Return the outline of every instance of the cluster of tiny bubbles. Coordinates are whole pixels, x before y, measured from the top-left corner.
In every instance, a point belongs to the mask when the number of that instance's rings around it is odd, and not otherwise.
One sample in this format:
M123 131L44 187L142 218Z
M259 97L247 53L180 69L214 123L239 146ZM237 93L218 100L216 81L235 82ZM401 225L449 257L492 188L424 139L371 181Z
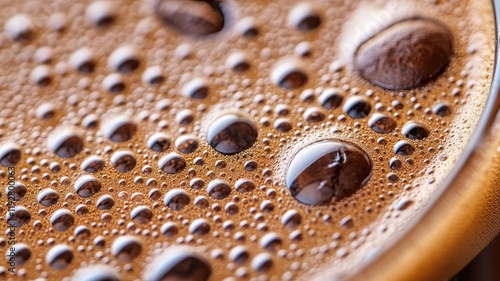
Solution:
M466 67L450 58L450 42L463 49L463 38L453 38L446 25L422 16L390 24L367 41L359 42L350 62L343 62L333 45L341 29L338 22L357 8L357 1L331 9L328 1L292 3L286 1L241 3L231 0L174 0L130 1L100 0L53 2L45 9L12 2L5 15L0 14L4 32L0 34L0 60L9 71L0 70L7 98L0 98L8 108L0 114L0 177L6 179L5 195L13 202L1 207L1 219L16 228L0 239L0 249L10 258L9 237L15 235L16 275L23 279L92 281L99 280L295 280L327 261L336 266L346 261L375 234L388 233L385 220L416 210L418 202L409 191L418 188L418 177L435 177L433 158L448 159L442 152L451 123L465 103L462 99L472 87L467 84ZM425 70L425 77L402 71L388 60L384 33L390 33L405 46L404 32L422 34L420 45L433 33L443 35L443 46L434 46L442 60L429 67L432 57L423 57L418 66ZM380 61L383 71L373 72L374 61ZM10 166L15 168L15 180L8 178ZM0 276L5 278L9 269L1 265ZM412 58L402 57L402 61L412 62Z

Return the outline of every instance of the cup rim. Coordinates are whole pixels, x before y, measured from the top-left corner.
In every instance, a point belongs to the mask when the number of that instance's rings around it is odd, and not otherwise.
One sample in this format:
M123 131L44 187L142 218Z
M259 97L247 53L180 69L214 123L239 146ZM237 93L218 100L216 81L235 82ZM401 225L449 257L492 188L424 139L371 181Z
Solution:
M473 183L473 177L468 178L467 173L478 173L477 164L489 153L493 154L500 153L500 127L494 128L496 122L500 123L500 50L500 0L492 0L495 28L495 46L493 74L488 95L482 112L470 138L456 163L450 171L439 188L435 191L428 204L403 227L402 231L390 243L383 245L378 253L360 265L356 271L342 278L348 280L447 280L462 268L490 242L500 232L500 218L494 220L486 213L499 214L500 210L499 204L495 204L494 199L500 200L500 190L495 191L495 180L490 179L490 188L481 189L480 183ZM447 214L458 226L455 230L446 229L451 223L437 226L436 223ZM464 201L478 199L471 198L473 191L480 192L479 200L473 203L470 209L460 210ZM465 188L468 184L472 184L474 188L457 200L456 190ZM425 225L438 228L430 234L425 234ZM435 241L443 241L454 247L446 249L443 244L437 247ZM338 280L338 276L327 274L325 280ZM479 171L485 172L490 165L482 164ZM462 241L461 245L451 244L458 241ZM492 135L492 130L496 130L496 136ZM416 237L422 233L426 237Z

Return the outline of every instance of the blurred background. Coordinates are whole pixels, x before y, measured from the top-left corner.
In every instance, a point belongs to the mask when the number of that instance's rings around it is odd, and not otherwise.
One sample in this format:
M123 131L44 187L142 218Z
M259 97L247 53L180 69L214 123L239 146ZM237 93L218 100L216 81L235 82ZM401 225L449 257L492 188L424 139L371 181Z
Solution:
M470 262L466 267L453 278L449 281L500 281L500 236L497 236L483 251L478 254L475 259Z

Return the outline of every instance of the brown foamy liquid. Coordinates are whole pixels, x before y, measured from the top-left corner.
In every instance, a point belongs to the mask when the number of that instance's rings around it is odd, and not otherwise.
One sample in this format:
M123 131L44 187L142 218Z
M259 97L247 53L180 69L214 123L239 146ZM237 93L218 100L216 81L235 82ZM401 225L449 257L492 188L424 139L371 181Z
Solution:
M4 28L0 35L0 175L4 184L0 221L5 226L0 248L13 264L0 264L2 278L20 279L71 280L288 280L319 277L325 268L340 275L357 270L365 259L373 256L387 243L422 209L440 186L466 144L484 106L492 76L494 53L494 18L490 1L332 1L235 1L209 2L175 1L23 1L3 0L0 18ZM407 20L436 22L452 35L453 55L443 57L420 76L409 70L410 66L400 68L405 77L385 76L376 71L360 71L353 57L365 55L363 65L372 65L370 53L380 38L415 27ZM417 22L416 29L431 25L438 29L434 23ZM8 184L13 169L15 184Z

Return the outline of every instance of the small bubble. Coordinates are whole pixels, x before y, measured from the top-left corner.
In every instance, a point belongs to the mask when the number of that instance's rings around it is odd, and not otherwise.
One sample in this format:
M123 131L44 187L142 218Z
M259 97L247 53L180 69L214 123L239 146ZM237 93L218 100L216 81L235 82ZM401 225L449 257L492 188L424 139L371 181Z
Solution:
M47 46L43 46L43 47L38 48L35 52L33 56L33 60L40 64L47 64L51 62L53 56L53 52L52 48Z
M94 245L97 247L104 247L106 244L106 240L101 236L97 236L93 241Z
M14 143L10 142L3 144L0 147L0 164L1 164L6 167L13 166L14 166L20 161L21 157L21 147L18 145Z
M229 196L231 191L229 184L224 181L219 179L216 179L208 183L207 190L208 195L216 199L223 199Z
M175 118L178 124L185 126L191 124L194 120L194 115L192 111L188 109L183 109L176 114Z
M207 97L209 93L209 85L207 80L203 78L194 78L184 85L181 92L183 96L194 99L203 99Z
M294 89L299 88L305 85L308 81L308 77L306 73L300 63L294 60L285 60L277 63L273 68L271 74L271 80L277 85L283 88L288 89Z
M389 165L392 170L399 170L402 166L403 165L401 160L400 160L396 158L391 158Z
M354 222L352 218L353 217L347 216L343 218L340 222L341 227L345 228L349 229L347 228L352 228L354 226Z
M259 29L253 17L245 17L243 18L242 18L235 24L234 29L240 34L244 36L249 38L257 36L259 33Z
M54 190L50 188L46 188L39 192L37 196L37 200L41 205L46 206L51 206L57 203L59 199L59 194Z
M291 9L288 15L287 22L288 20L288 25L301 31L307 31L312 30L318 27L321 23L321 19L318 12L316 11L315 7L308 3L302 3L297 5Z
M178 58L184 60L192 56L193 51L191 46L190 44L182 43L184 44L180 44L175 48L174 55Z
M169 136L163 133L155 133L149 138L147 142L147 146L152 150L156 152L163 152L167 150L170 146L171 141L170 140Z
M399 179L399 177L394 173L388 173L387 176L388 181L393 183L398 181Z
M104 195L100 197L99 197L96 203L96 206L98 210L108 210L112 209L115 204L114 198L109 195Z
M76 70L82 73L92 73L94 70L96 65L93 53L92 53L91 49L87 48L81 48L72 53L69 60L69 64Z
M397 201L395 209L401 211L407 209L409 206L413 204L413 200L406 197L404 197Z
M225 210L228 215L234 215L238 213L239 211L239 207L234 203L232 202L226 203Z
M190 198L187 192L182 189L173 189L169 191L165 194L164 201L165 206L166 206L172 210L177 211L181 210L182 209L190 203Z
M76 132L72 129L63 129L51 135L48 140L48 144L49 148L53 151L59 156L63 158L70 158L75 156L81 152L83 148L84 144L81 136Z
M132 46L123 46L114 50L110 55L108 59L108 64L111 68L123 73L128 73L132 72L138 68L140 63L137 52Z
M161 67L157 66L152 66L147 68L144 72L142 76L142 80L143 82L151 85L155 85L163 83L165 80L165 78L162 70Z
M219 6L219 2L211 0L192 1L161 0L157 2L155 11L157 16L167 25L184 34L193 35L206 35L219 32L223 29L225 23L224 14Z
M314 205L328 203L333 196L338 197L342 197L353 193L367 182L371 175L372 165L371 161L367 154L360 148L354 145L335 140L324 140L312 144L304 148L295 155L288 168L286 178L286 184L293 196L299 201L305 204Z
M240 52L236 52L229 55L226 61L226 66L237 72L243 72L247 71L250 67L250 63L245 54Z
M315 123L320 122L325 119L325 114L319 108L311 107L312 108L308 108L304 113L303 116L307 123Z
M285 116L289 114L290 113L290 109L288 105L284 104L277 104L274 109L274 111L277 115L281 116Z
M265 234L260 240L259 242L260 246L264 248L269 251L276 251L277 247L278 247L282 244L282 240L278 234L274 232L270 232L270 233Z
M255 185L254 182L248 179L238 179L235 184L235 188L237 192L244 193L249 192L255 189Z
M203 188L204 184L204 181L202 179L198 178L193 178L190 182L190 187L196 190L198 190L202 188Z
M391 132L396 128L397 124L393 119L383 114L377 113L376 113L369 119L368 124L368 126L374 131L381 134L386 134Z
M446 103L441 102L436 105L432 109L434 113L435 114L441 117L445 117L451 114L451 107Z
M168 248L162 253L153 259L149 266L144 270L143 279L151 281L181 280L198 281L206 281L210 278L212 271L210 264L206 258L198 251L192 248L186 247L173 246Z
M264 200L261 204L260 206L260 210L265 213L268 213L273 211L274 209L274 204L269 200Z
M85 281L105 281L103 280L110 281L118 281L123 280L117 272L112 268L106 265L100 264L92 265L88 267L83 267L77 270L74 275L72 280Z
M282 216L281 220L282 224L286 226L287 228L292 229L296 228L301 223L302 219L301 215L295 210L289 210Z
M102 157L95 155L91 155L84 160L81 165L81 169L84 171L91 173L96 173L103 170L105 165L104 160Z
M50 30L58 32L63 31L67 26L67 22L66 15L63 13L55 13L51 15L50 15L47 21L47 25Z
M60 244L53 247L47 252L46 257L46 262L53 268L57 270L62 270L66 268L72 261L74 257L74 255L72 250L69 246L62 244Z
M175 142L176 149L185 154L189 154L194 152L198 147L198 140L195 136L191 135L185 135L178 137Z
M88 20L95 25L99 27L104 27L108 26L114 22L115 18L115 14L116 8L114 5L113 1L108 1L98 0L89 4L86 9L85 14Z
M354 97L349 98L344 105L343 110L351 117L355 119L359 119L368 116L371 110L371 105L368 100L362 97L358 96L354 96Z
M394 109L398 110L403 109L404 106L402 102L397 100L393 100L391 103L391 105Z
M400 155L404 156L408 156L414 153L415 149L411 144L406 141L398 141L394 146L394 153Z
M262 272L267 272L273 265L272 256L268 253L259 253L259 254L255 256L252 260L251 265L254 270Z
M416 122L409 122L403 127L402 132L402 134L406 137L413 140L421 140L425 138L429 135L429 130L426 125Z
M200 157L196 157L193 161L193 164L199 166L201 166L205 164L204 160L202 160L204 159Z
M104 78L102 82L102 87L104 90L114 94L119 93L125 90L126 86L122 75L118 73L111 73Z
M84 215L88 213L89 211L89 210L85 205L81 204L82 205L78 205L75 209L75 212L79 215Z
M15 247L14 253L15 251L15 263L20 266L28 262L32 255L32 252L28 245L23 243L16 243L14 249ZM11 252L11 249L9 248L6 255L8 260L11 258L8 256Z
M310 56L312 51L312 47L310 43L308 42L299 42L301 43L297 44L294 50L295 55L299 56L300 57L306 57Z
M94 128L98 125L99 119L100 118L96 115L94 114L90 114L86 116L85 116L83 120L82 121L82 125L86 128L90 129Z
M258 165L256 161L252 160L248 160L244 165L245 169L246 170L250 172L255 171L258 167Z
M114 240L111 247L111 251L112 255L116 257L116 259L122 262L129 262L138 256L139 256L142 251L142 246L140 241L138 238L131 236L120 236Z
M143 224L146 224L150 222L153 217L153 213L149 207L145 206L138 206L131 211L131 219L136 222Z
M81 225L76 227L74 232L74 236L80 239L85 240L89 238L91 234L90 230L85 226Z
M159 111L164 111L170 108L172 105L171 101L168 99L161 99L156 103L155 108Z
M204 209L208 207L209 203L206 197L202 196L199 196L195 198L194 202L195 206L196 206L201 209Z
M327 88L319 95L318 100L318 101L324 108L329 109L334 109L338 108L342 104L344 97L340 89L336 88Z
M43 120L47 120L53 118L53 117L55 114L55 106L51 103L41 103L37 108L36 113L37 117Z
M160 168L161 169L168 174L174 174L178 173L183 170L186 166L186 162L185 161L179 154L173 152L166 155L159 160L158 164Z
M76 193L82 197L89 197L100 191L101 187L101 182L94 177L89 175L84 175L77 179L74 185L74 189Z
M116 169L117 170L122 173L125 173L131 171L136 165L137 161L135 157L131 152L127 151L117 151L112 155L111 160L111 162Z
M102 130L105 136L114 142L124 142L130 140L133 136L137 130L137 126L135 122L128 116L121 115L115 117L111 119L102 126Z
M281 133L289 132L291 129L292 131L292 125L289 119L283 118L278 118L274 123L274 128L279 132L283 132Z
M233 261L240 264L245 263L248 259L250 255L246 247L244 246L239 245L234 247L229 251L229 258Z
M190 224L189 228L189 232L196 235L201 236L206 235L210 230L211 229L210 225L205 219L199 218L200 219L196 219Z
M7 194L9 199L13 199L12 198L16 201L18 201L20 200L26 195L27 191L27 187L23 184L19 182L15 182L13 186L14 188L14 189L9 188L11 185L10 184L6 187L5 194Z
M148 195L151 200L156 200L160 199L161 196L161 192L157 189L151 189L148 194Z
M30 78L33 83L39 86L43 87L48 85L51 83L53 74L51 69L49 66L45 65L40 65L33 68L33 69L30 74Z
M26 224L30 222L31 218L31 214L29 212L25 207L21 206L15 206L12 211L12 208L9 208L9 211L7 212L6 219L7 223L15 227L19 227Z
M161 231L164 236L168 237L172 237L176 235L179 231L178 227L175 223L171 222L166 222L168 223L163 224L161 228Z
M50 219L51 224L53 225L55 229L62 232L68 230L74 224L75 220L72 214L69 210L63 209L57 209L53 214Z
M300 100L304 102L312 102L314 100L315 96L315 94L313 90L311 89L307 89L303 91L300 96Z
M229 155L238 153L251 147L257 139L257 128L254 122L243 116L236 114L228 114L220 117L213 122L209 128L207 138L210 144L214 149L223 154L229 154Z
M227 163L225 161L221 160L217 160L215 163L215 167L219 168L217 169L222 169L226 167L227 165Z
M9 18L5 23L4 28L8 35L14 40L19 41L23 41L30 40L34 35L34 26L31 20L28 15L24 14L17 14Z

